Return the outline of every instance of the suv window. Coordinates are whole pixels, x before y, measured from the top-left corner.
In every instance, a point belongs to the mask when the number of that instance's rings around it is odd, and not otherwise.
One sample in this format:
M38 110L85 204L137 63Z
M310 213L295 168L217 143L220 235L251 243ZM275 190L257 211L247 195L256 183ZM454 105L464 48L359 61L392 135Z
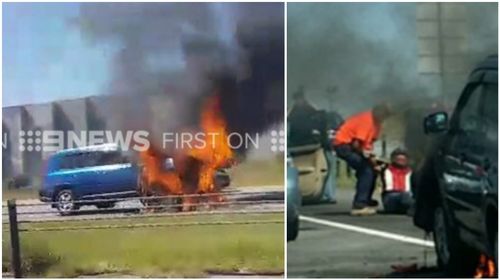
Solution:
M481 148L477 141L469 141L480 136L482 124L480 112L480 107L482 94L482 85L475 83L467 86L460 100L451 124L451 131L452 135L451 138L450 149L454 151L460 151L462 152L466 150L473 153L480 153Z
M483 88L484 100L484 108L483 106L484 114L485 118L489 121L493 122L497 122L498 116L498 88L497 84L485 84Z
M471 89L468 95L469 95L464 105L458 113L458 123L456 124L458 129L464 132L469 132L478 131L480 124L479 109L481 97L481 93L482 87L478 85Z
M482 107L483 114L483 118L485 129L486 135L486 139L496 144L498 140L498 84L488 83L489 84L484 84L482 93L483 97L483 109Z

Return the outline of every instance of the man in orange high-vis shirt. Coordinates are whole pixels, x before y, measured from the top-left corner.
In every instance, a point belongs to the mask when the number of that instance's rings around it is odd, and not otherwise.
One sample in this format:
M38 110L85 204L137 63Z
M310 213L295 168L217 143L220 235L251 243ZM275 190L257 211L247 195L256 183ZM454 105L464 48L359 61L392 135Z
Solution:
M351 215L368 215L375 214L378 203L372 197L375 186L376 173L374 169L376 165L373 153L373 144L379 135L382 123L390 114L390 110L387 104L376 105L372 110L359 113L348 118L344 122L337 131L334 141L334 148L338 157L346 161L348 165L356 171L356 193L353 201Z

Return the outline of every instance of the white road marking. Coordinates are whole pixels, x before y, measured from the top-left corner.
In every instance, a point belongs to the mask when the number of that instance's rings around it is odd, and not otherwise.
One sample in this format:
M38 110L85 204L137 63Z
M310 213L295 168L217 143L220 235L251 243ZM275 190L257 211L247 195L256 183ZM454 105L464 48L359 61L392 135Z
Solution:
M327 220L310 217L301 215L300 220L318 224L331 227L352 231L369 235L375 236L407 243L429 247L434 247L434 242L430 241L393 233L377 230L341 223L331 221Z

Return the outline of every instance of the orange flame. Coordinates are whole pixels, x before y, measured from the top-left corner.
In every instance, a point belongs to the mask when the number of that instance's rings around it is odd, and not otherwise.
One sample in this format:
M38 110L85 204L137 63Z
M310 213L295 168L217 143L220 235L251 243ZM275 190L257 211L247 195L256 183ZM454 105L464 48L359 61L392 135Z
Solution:
M488 278L495 277L496 269L495 264L493 259L483 254L482 253L479 259L479 263L476 269L475 273L474 278Z
M160 155L152 148L148 149L140 154L140 159L144 166L143 172L142 174L143 178L141 178L143 181L142 187L147 189L140 190L144 192L153 186L158 186L162 188L166 194L183 194L182 185L178 172L169 171L162 171L161 167L162 163Z
M228 136L226 128L226 123L221 113L220 108L219 99L215 96L207 100L202 109L200 121L200 126L203 132L203 145L192 145L189 150L185 151L185 156L195 159L201 164L197 175L198 177L197 193L209 193L216 192L214 179L217 169L227 165L232 162L233 153L228 142ZM187 178L192 175L193 170L182 170L183 164L175 165L181 170L171 171L165 171L162 169L163 157L160 152L155 151L152 146L148 150L140 154L140 159L144 167L142 174L142 178L141 191L145 194L155 186L159 186L168 194L181 194L192 193L192 190L188 192L188 183L182 181ZM199 202L194 197L187 197L183 199L184 205ZM224 200L219 196L211 197L211 200L220 201ZM186 206L183 210L190 210L194 207Z
M214 177L217 169L227 164L229 160L233 157L232 151L228 144L228 135L226 131L226 123L220 111L219 99L216 97L212 97L206 102L201 115L200 125L204 133L204 145L194 148L189 151L189 155L201 161L202 165L199 176L198 191L202 193L212 192L214 189Z

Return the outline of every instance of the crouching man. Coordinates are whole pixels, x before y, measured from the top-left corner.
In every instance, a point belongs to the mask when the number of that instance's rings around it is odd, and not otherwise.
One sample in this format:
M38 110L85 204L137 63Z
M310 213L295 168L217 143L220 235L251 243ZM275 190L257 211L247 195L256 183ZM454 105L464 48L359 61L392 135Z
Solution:
M399 214L410 214L414 201L411 192L410 186L412 171L409 165L409 158L407 152L401 149L396 149L390 154L391 161L387 168L383 170L382 177L383 188L382 197L383 206L386 213Z
M352 168L356 171L356 192L353 201L351 215L375 215L378 202L372 198L375 186L375 181L378 170L376 161L373 152L373 144L380 133L382 123L386 118L390 116L391 111L387 104L376 105L371 111L362 112L348 118L344 122L337 131L334 141L334 148L338 157L342 159Z

